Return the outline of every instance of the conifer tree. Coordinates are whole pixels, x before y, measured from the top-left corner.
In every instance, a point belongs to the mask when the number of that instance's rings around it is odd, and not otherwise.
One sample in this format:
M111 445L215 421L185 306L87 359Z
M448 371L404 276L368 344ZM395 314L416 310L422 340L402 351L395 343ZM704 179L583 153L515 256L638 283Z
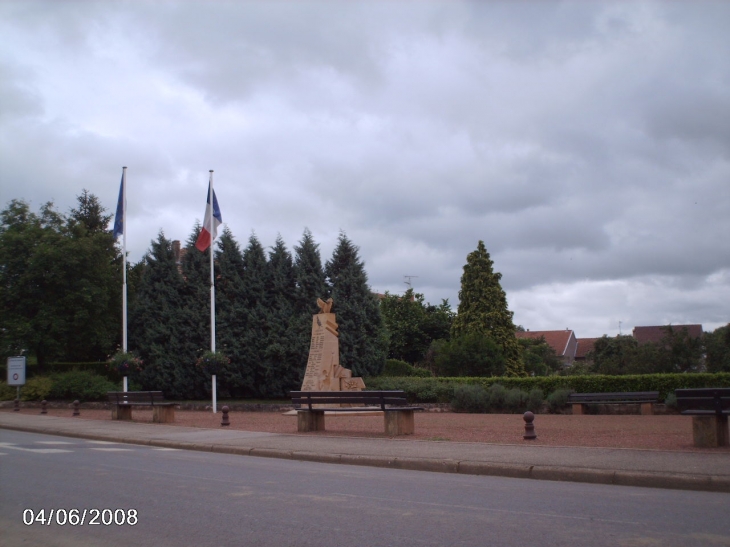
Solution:
M326 300L329 295L319 250L319 245L315 243L310 231L306 228L299 245L294 247L295 252L294 265L296 278L294 324L297 333L299 353L297 368L302 379L306 369L311 339L312 315L318 312L316 302L318 298Z
M245 345L250 342L246 337L248 328L249 314L246 307L248 303L243 279L244 273L244 260L239 246L229 229L226 226L218 240L218 251L216 255L216 316L217 340L216 349L228 357L231 361L230 365L223 370L220 375L221 394L225 396L225 390L230 395L236 397L252 396L257 394L254 373L257 363L257 357L253 353L257 346L249 347Z
M384 366L387 349L387 338L376 297L372 293L367 283L367 276L363 264L358 255L358 249L342 232L338 239L338 244L331 259L326 263L325 270L334 304L333 310L336 314L339 328L340 365L352 370L354 376L365 376L378 375Z
M209 350L211 345L210 334L210 263L209 250L202 252L197 249L195 245L201 230L201 225L197 222L186 242L180 261L180 269L184 282L183 290L180 303L182 307L181 326L184 330L186 341L194 351L194 360L179 363L180 374L188 376L190 387L193 392L202 396L207 394L210 389L210 376L205 374L195 365L195 361L200 355Z
M263 379L262 386L265 390L264 394L268 396L283 396L290 390L299 388L303 373L298 366L302 351L298 343L297 322L294 314L296 302L296 277L292 257L280 235L269 254L267 284L267 340L262 344L264 352L261 362Z
M168 398L183 398L200 397L205 394L195 392L194 387L190 385L189 366L181 365L195 362L197 346L188 340L185 325L183 296L185 291L184 280L178 269L171 243L160 231L157 240L151 242L151 248L143 259L144 265L135 300L135 306L130 309L130 338L145 363L140 379L145 389L163 391Z
M477 249L469 254L463 270L457 315L452 324L452 339L471 334L478 334L492 338L502 350L506 361L505 376L525 376L524 368L520 359L519 345L515 336L516 328L512 321L513 313L508 310L506 295L500 284L502 274L493 271L493 263L485 247L484 242L480 240Z
M268 296L267 289L268 266L264 249L255 235L251 235L248 246L244 250L242 256L242 296L241 301L245 327L239 338L241 358L241 366L253 372L253 383L251 387L255 395L262 396L268 392L266 385L267 376L266 370L261 361L264 354L261 347L267 342L269 330Z
M306 336L308 340L310 335L309 330L311 326L310 316L317 312L316 302L318 298L325 300L328 296L328 289L319 251L319 245L315 243L310 230L306 228L299 245L294 247L295 253L294 261L296 278L296 313L305 316L307 327Z

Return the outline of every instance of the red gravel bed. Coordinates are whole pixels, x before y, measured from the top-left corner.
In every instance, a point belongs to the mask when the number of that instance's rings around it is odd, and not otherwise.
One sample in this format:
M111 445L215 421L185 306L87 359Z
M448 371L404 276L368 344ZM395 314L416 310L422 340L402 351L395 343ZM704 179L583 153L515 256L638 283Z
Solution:
M535 445L646 449L684 451L699 451L726 452L730 457L730 447L711 449L696 449L692 443L692 426L690 417L675 415L642 416L638 415L536 415L534 423L538 439L531 441L523 441L524 422L520 414L469 414L445 412L422 412L415 415L415 435L394 438L446 442L472 442L502 444L530 444ZM325 432L297 433L296 417L272 412L241 412L231 411L230 415L231 429L301 435L317 435L385 438L382 416L327 415ZM214 414L210 411L188 411L176 410L174 425L205 428L220 428L221 413ZM111 410L82 409L80 419L111 420ZM133 420L140 423L152 423L152 410L133 410ZM49 409L48 414L52 416L71 417L71 409ZM20 409L23 414L39 414L39 409Z

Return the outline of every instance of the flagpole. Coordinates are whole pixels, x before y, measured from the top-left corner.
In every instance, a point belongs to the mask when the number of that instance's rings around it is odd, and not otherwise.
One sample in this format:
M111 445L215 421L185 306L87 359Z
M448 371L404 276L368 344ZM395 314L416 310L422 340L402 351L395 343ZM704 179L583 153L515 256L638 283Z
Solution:
M128 350L127 335L127 287L126 264L126 238L127 234L126 217L126 173L127 167L124 165L122 179L122 208L123 230L122 234L123 240L122 244L123 264L122 308L122 350L125 354ZM128 379L126 375L123 378L123 392L128 392Z
M214 217L214 211L213 170L210 170L209 187L210 219L210 225L208 228L211 234L210 253L210 295L211 303L210 307L211 311L211 352L215 353L216 349L215 340L215 306L214 263L214 232L213 228L215 220ZM217 413L216 388L216 375L212 374L212 409L213 413Z

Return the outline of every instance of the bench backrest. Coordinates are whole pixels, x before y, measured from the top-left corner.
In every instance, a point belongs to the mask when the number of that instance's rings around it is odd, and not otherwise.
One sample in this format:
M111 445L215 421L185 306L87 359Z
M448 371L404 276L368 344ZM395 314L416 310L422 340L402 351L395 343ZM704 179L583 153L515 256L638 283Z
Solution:
M677 406L680 411L691 410L709 410L714 411L719 414L730 409L730 388L695 388L691 389L678 389L674 391L677 399Z
M350 404L364 406L377 405L384 409L386 405L393 406L403 406L408 405L404 391L326 391L322 392L310 391L305 392L301 391L291 391L290 395L295 406L307 406L311 409L314 404Z
M153 405L156 403L160 403L165 402L162 391L140 391L136 392L107 392L109 402L116 404L146 404Z
M648 392L621 392L599 393L573 393L568 396L568 403L614 402L657 402L659 397L659 391L650 391Z

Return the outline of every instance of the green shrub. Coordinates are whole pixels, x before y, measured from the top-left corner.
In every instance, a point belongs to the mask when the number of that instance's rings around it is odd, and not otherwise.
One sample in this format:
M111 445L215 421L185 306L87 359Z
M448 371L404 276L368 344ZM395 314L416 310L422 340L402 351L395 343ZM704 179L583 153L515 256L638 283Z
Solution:
M676 395L675 393L671 393L666 396L664 403L667 407L677 410L677 400Z
M529 391L526 404L526 409L534 413L539 413L542 408L544 401L544 393L540 388L535 388Z
M391 377L430 377L432 376L431 372L425 369L416 367L404 361L393 359L388 359L380 376Z
M6 382L2 381L0 384L0 401L14 400L17 395L17 388L14 386L8 386Z
M508 413L520 413L525 411L527 403L528 394L524 391L517 388L514 388L506 391L504 406L504 411Z
M485 413L489 411L490 407L490 402L489 395L486 390L480 386L470 385L459 385L454 390L454 395L451 404L452 410L456 412Z
M40 401L46 399L52 391L53 382L51 378L42 376L38 376L33 378L28 379L25 385L21 389L21 399L28 401Z
M507 396L507 391L503 385L499 384L493 384L488 390L489 398L491 407L496 410L500 411L505 409L505 405Z
M518 378L509 377L450 377L428 378L402 377L381 377L369 378L365 380L368 389L379 390L404 390L410 402L448 402L452 399L454 388L458 385L479 385L488 390L493 385L498 383L509 389L518 388L528 392L537 388L549 394L561 389L582 393L628 392L637 391L658 391L661 401L676 389L685 388L730 387L730 373L678 373L676 374L658 374L613 376L601 375L579 376L550 376ZM429 400L418 399L421 392L428 394Z
M57 374L52 376L53 384L49 397L53 399L59 399L72 400L77 399L84 401L105 400L107 391L118 391L118 386L104 377L92 373L88 371L71 371L65 373Z
M548 406L551 413L555 413L563 409L567 403L568 397L573 390L567 389L559 389L548 395L547 400Z

